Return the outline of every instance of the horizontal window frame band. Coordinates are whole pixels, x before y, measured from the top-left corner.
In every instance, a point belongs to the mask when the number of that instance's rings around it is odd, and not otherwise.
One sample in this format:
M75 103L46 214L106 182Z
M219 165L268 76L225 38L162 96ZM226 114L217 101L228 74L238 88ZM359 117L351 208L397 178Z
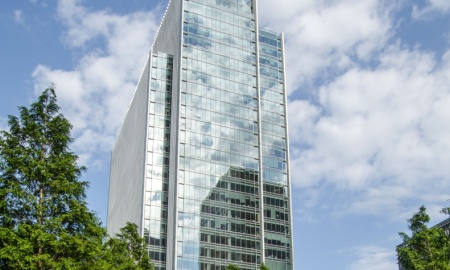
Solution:
M184 69L182 70L186 72L186 78L183 78L183 81L197 82L195 83L199 84L206 85L212 88L217 89L226 90L224 89L209 85L206 83L199 83L198 80L191 80L188 75L187 72L196 73L200 74L198 75L203 75L207 77L213 77L213 79L223 80L227 82L231 82L241 84L245 86L257 87L256 86L256 84L251 84L247 82L237 81L239 80L233 80L207 73L206 72L198 71L190 69ZM245 74L246 76L251 77L255 77L255 75L249 74Z
M229 15L230 16L223 16L223 18L232 18L234 19L227 20L223 20L222 17L218 18L210 16L209 17L209 13L202 13L194 9L185 8L184 12L187 13L194 13L194 14L221 22L227 23L236 26L246 29L254 30L255 28L255 19L244 16L242 16L239 14L229 12L224 10L209 6L206 6L212 10L210 11L216 10L214 11L222 12ZM251 24L249 25L251 26L247 26L247 23ZM235 22L239 21L239 24ZM241 25L245 25L244 27ZM205 6L207 5L202 5ZM237 17L239 18L234 18Z
M223 47L234 49L238 52L240 52L243 50L248 53L252 57L255 51L255 48L250 48L247 46L237 45L229 43L225 43L221 41L220 40L207 38L203 36L192 33L187 32L183 32L183 37L182 35L183 41L183 46L187 46L198 47L198 46L193 45L190 43L185 42L185 37L189 38L191 36L211 43L212 44L216 44L220 46L220 47L225 46ZM212 52L216 50L208 50Z
M256 32L252 29L247 27L243 27L240 25L231 23L218 19L213 18L208 16L204 14L198 13L194 11L185 10L185 16L187 13L189 17L193 14L203 18L205 20L211 22L215 22L228 25L230 27L223 27L220 24L220 29L214 28L207 25L203 23L196 22L195 20L190 20L192 19L184 17L183 23L194 24L203 28L205 28L215 32L219 32L239 38L243 38L252 42L256 40ZM222 31L223 28L233 29L236 28L243 32L240 33L236 33L233 31ZM250 34L250 38L247 37L248 34Z
M209 136L223 140L231 143L234 142L241 142L242 144L242 141L238 139L230 139L230 137L220 137L213 135L209 135ZM204 134L196 132L196 130L186 128L181 130L188 131L192 134L194 134L200 136L208 136ZM230 128L226 126L219 126L219 128L223 128L230 129L233 131L247 131L247 129L244 129ZM182 144L187 144L195 146L202 146L202 144L193 144L189 142L186 142ZM247 143L247 142L244 144L258 148L258 146L257 144ZM254 135L253 132L252 135Z
M248 119L241 117L237 117L230 114L226 114L215 111L213 111L203 108L199 108L186 105L181 105L187 107L186 110L189 108L193 108L197 110L201 110L205 112L217 113L218 114L222 116L228 117L231 119L240 119L247 120L254 123L253 119L248 120ZM217 122L208 121L194 118L188 115L186 116L182 116L182 118L184 118L196 121L198 122L207 123L211 122L221 126L221 127L226 128L230 128L236 130L249 131L251 130L249 129L239 128L235 128L223 125L219 125L221 124ZM255 131L251 131L253 134L258 135L258 133L256 129ZM183 130L189 130L187 128Z
M242 12L238 12L242 9L233 10L235 9L216 8L218 9L227 12L231 13L231 12L235 13L239 13L241 16L246 17L253 18L254 20L255 15L252 13ZM203 6L213 7L222 7L219 5L210 4L209 2L201 2L197 0L183 0L187 3L191 2L198 3ZM189 10L189 6L185 4L186 5L184 9ZM244 5L240 5L236 3L236 5L238 5L242 7L244 7ZM232 1L223 0L222 1L230 2Z
M244 51L246 52L242 54L241 53L241 58L235 57L226 53L217 52L217 51L206 50L201 47L188 45L189 44L184 44L183 47L183 58L189 58L186 56L190 56L193 59L197 59L193 53L194 52L189 52L186 50L190 49L202 52L203 53L208 53L220 56L223 56L233 60L254 66L256 69L256 54L252 51ZM243 58L242 57L246 57L255 58L253 62ZM242 53L242 50L236 50L236 52Z
M238 39L238 37L233 36L233 38L237 39L239 43L235 43L235 40L227 40L225 33L219 33L224 35L224 37L210 36L201 35L200 33L190 32L183 29L183 45L192 45L190 42L186 42L185 38L193 37L195 38L199 38L205 41L210 43L212 48L213 43L219 45L224 46L228 49L233 49L244 50L248 52L253 54L256 48L255 41L250 40L246 39ZM263 54L265 55L269 56L271 55Z
M209 62L211 61L205 61L206 58L198 59L199 58L189 57L185 57L187 58L183 58L183 60L189 62L196 61L200 63L205 63L206 65L216 67L222 69L226 69L233 72L240 72L248 75L255 76L256 76L256 67L252 66L254 65L243 61L236 61L240 63L248 64L248 66L254 68L255 70L248 71L246 70L241 69L240 67L236 68L232 68L229 66L223 65L221 61L220 64ZM197 69L193 69L189 67L189 64L185 64L188 66L184 66L183 69L185 69L189 70L189 69L198 71L199 72L204 72L204 71ZM216 77L222 78L224 77L218 76L217 76L211 73L206 73ZM206 69L209 70L209 68Z
M221 100L213 98L207 98L203 96L197 94L193 92L189 92L186 90L185 94L188 95L188 94L197 97L204 98L209 100L213 100L217 102L222 102L228 104L235 104L237 103L226 102L225 100ZM243 105L241 104L233 105L236 106L242 106L242 108L245 108L254 110L257 108L257 104L255 103L255 107L251 106L248 106L244 104ZM238 93L230 91L220 89L216 89L221 92L223 92L221 91L229 93L233 95L239 96ZM257 102L257 98L246 94L240 96L243 97L247 97L250 99L255 100L256 103ZM214 89L216 90L215 87ZM187 104L186 106L188 106Z

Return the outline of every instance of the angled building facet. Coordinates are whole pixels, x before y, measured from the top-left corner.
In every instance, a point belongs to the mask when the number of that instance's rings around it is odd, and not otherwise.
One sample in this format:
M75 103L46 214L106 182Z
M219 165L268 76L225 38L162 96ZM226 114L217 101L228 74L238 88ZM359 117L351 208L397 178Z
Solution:
M107 227L110 234L117 233L128 221L138 224L148 246L149 253L157 269L223 269L230 264L238 265L242 269L258 269L262 261L272 270L294 270L287 117L283 35L258 28L257 0L171 0L169 4L112 154Z

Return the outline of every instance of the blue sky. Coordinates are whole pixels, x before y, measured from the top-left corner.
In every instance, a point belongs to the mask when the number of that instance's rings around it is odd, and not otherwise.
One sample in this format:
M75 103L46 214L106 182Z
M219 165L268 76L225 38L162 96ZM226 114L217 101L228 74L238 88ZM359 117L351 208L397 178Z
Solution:
M449 0L301 0L259 0L260 25L286 34L292 170L296 269L396 270L395 246L400 242L397 232L406 230L406 220L425 203L434 224L446 218L438 210L447 205L450 198L450 12ZM89 169L84 178L92 183L87 195L90 206L105 222L107 200L110 153L168 0L136 1L101 0L93 1L62 0L56 1L22 0L3 2L0 8L0 128L6 129L6 115L17 114L17 106L28 106L50 82L56 83L59 102L65 115L73 124L75 141L72 148Z

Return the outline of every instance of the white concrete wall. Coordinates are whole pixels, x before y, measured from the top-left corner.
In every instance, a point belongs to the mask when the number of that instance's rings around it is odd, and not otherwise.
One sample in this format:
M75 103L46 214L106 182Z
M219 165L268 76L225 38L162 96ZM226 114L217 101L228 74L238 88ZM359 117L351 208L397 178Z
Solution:
M143 218L143 191L145 175L145 159L146 151L145 147L148 109L149 79L149 68L150 64L148 61L140 80L112 154L111 161L108 207L107 222L107 228L108 232L111 236L119 232L122 227L126 225L126 222L132 222L141 227Z

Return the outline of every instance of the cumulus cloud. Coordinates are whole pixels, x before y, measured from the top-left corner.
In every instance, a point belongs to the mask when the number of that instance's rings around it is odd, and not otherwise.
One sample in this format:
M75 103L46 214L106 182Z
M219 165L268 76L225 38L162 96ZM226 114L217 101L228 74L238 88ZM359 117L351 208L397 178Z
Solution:
M442 57L399 39L397 31L402 19L397 15L410 4L406 1L389 1L377 0L359 1L347 0L327 1L303 0L259 1L261 26L285 33L289 97L289 120L291 164L291 175L298 204L293 207L297 221L319 223L323 217L356 218L364 215L381 217L382 223L393 222L405 223L421 204L427 204L430 216L438 222L444 218L438 212L448 198L450 168L450 145L447 139L450 135L450 128L446 123L450 123L450 51ZM384 248L370 246L357 249L355 259L348 269L398 269L392 246ZM450 2L429 0L424 8L413 7L417 15L420 10L422 18L429 14L442 14L450 12Z
M58 16L66 28L63 39L67 46L80 50L85 53L73 70L61 70L41 65L37 66L33 73L36 94L40 92L51 83L56 83L58 100L63 112L69 119L74 126L74 148L80 156L84 164L92 160L94 153L109 153L122 122L148 54L153 36L159 25L158 10L137 12L125 15L119 15L104 10L98 11L91 11L82 6L78 0L60 0L58 4ZM89 46L99 40L105 44L104 48L97 46Z
M371 246L366 246L368 247L363 247L356 249L355 256L359 258L353 263L349 266L348 270L362 270L360 269L369 270L397 270L398 266L395 258L396 254L392 250L388 250L383 248Z
M404 48L398 45L393 45L379 56L379 65L371 69L354 67L319 89L318 105L314 105L299 101L291 102L292 111L299 110L298 117L290 117L291 138L303 133L303 150L293 151L294 175L299 175L294 179L297 186L314 186L323 181L345 190L358 191L349 209L358 212L378 212L388 207L392 210L401 205L402 200L421 197L424 201L434 203L440 195L450 188L450 183L447 178L450 172L450 144L447 139L450 135L450 127L442 123L450 123L450 81L448 77L450 64L448 54L442 59L436 59L433 54Z
M298 90L304 91L308 89L313 90L315 80L320 76L322 80L344 71L355 64L355 61L368 61L372 55L382 49L384 44L391 36L393 25L390 14L395 7L392 1L374 0L361 1L355 0L348 0L328 1L324 0L316 1L311 0L305 1L283 0L279 1L260 1L260 11L261 25L280 31L284 31L286 35L286 50L288 71L289 93Z
M420 7L416 5L413 6L412 15L413 18L417 20L423 19L427 19L431 18L432 15L443 14L450 12L450 1L446 0L427 0L425 5L424 7Z
M450 134L450 128L443 124L450 121L450 100L449 80L450 52L439 60L435 54L415 49L396 38L399 22L396 12L404 8L407 3L378 0L359 1L351 0L325 1L302 1L282 0L278 1L260 1L260 12L261 26L285 32L289 95L289 121L291 148L291 168L294 187L302 187L302 211L307 212L320 204L321 200L313 199L321 196L334 197L332 208L335 214L382 214L389 217L407 219L417 206L406 203L414 200L420 204L442 205L450 184L445 178L449 175L450 145L447 139ZM449 12L450 5L448 1L430 0L425 8Z

